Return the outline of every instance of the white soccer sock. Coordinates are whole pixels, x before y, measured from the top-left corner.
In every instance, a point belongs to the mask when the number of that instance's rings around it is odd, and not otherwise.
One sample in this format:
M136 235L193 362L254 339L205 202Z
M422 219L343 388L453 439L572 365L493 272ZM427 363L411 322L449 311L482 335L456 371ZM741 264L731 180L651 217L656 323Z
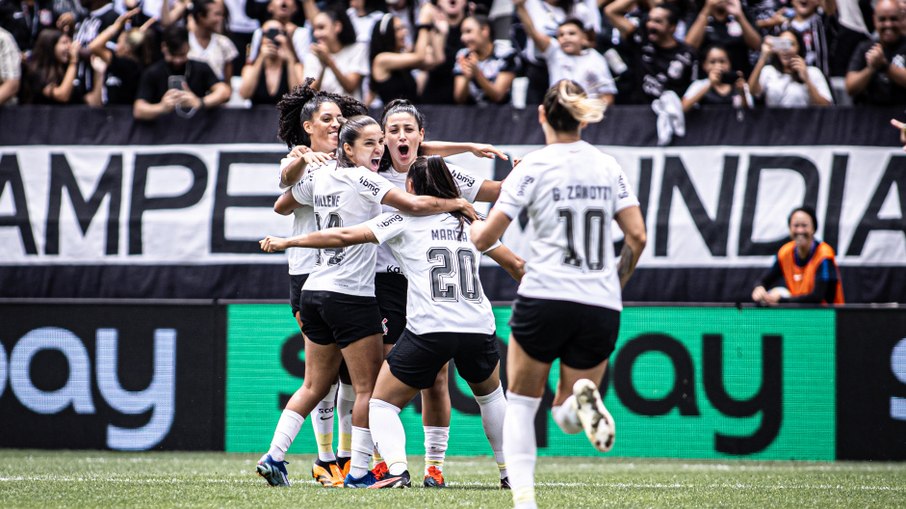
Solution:
M554 420L563 432L567 434L576 434L583 430L578 418L577 407L577 403L574 395L570 395L562 405L552 407L552 416Z
M448 445L449 437L449 427L424 426L425 466L425 475L428 475L428 468L433 466L442 472L445 458L445 453Z
M351 435L352 449L352 454L350 462L350 475L355 478L361 478L368 472L374 446L369 428L362 428L353 426Z
M387 465L391 475L399 475L408 469L406 454L406 438L405 431L399 416L400 408L382 400L372 398L369 403L369 424L376 449L379 449Z
M356 398L355 392L351 384L346 384L340 381L338 389L338 394L336 412L339 416L339 439L338 443L337 456L346 458L351 456L352 446L352 414L353 408Z
M536 508L534 490L534 471L537 453L534 420L542 399L519 395L507 391L507 406L503 429L503 449L507 463L509 482L511 487L514 504L516 508Z
M294 440L304 422L305 418L299 414L289 409L284 409L277 424L268 453L275 461L284 461L286 453Z
M318 448L318 459L325 462L337 461L333 448L333 435L335 404L335 400L337 388L337 384L333 384L329 390L327 395L320 401L310 414L310 418L315 435Z
M500 478L502 479L508 476L503 449L503 425L506 413L507 404L502 387L498 386L496 390L489 394L484 396L474 396L479 406L484 430L493 451L500 473Z

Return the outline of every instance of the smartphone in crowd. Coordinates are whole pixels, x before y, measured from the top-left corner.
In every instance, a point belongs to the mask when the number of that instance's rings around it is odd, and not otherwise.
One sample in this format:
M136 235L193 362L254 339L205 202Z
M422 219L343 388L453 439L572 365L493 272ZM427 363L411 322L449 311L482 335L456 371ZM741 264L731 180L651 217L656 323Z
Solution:
M181 75L172 75L168 77L168 89L184 90L186 82L185 76Z
M725 71L721 73L721 77L720 82L726 84L735 84L738 78L738 76L735 72L731 71Z
M784 52L788 51L792 49L792 41L783 37L769 36L768 39L774 51L780 52Z

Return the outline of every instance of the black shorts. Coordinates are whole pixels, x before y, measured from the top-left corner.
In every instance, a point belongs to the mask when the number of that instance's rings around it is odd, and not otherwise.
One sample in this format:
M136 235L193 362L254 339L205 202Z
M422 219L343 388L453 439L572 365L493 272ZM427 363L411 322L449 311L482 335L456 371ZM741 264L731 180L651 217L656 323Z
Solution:
M401 274L389 273L376 273L375 278L375 292L377 300L383 319L383 323L385 330L383 340L384 344L395 344L405 329L406 325L407 290L408 283L406 277Z
M303 285L308 278L309 274L294 275L290 274L290 293L289 298L291 306L293 317L301 311L301 294Z
M577 369L589 369L599 364L608 358L614 350L620 323L620 312L612 309L565 301L529 298L518 296L513 304L512 314L509 322L513 336L530 357L541 362L550 363L559 358L562 364Z
M468 333L431 333L417 336L406 328L386 358L392 374L405 384L420 389L432 387L439 371L452 358L455 362L456 368L461 377L470 383L479 383L488 379L496 368L500 359L496 335Z
M349 295L335 292L302 290L301 318L303 325L302 329L306 337L315 343L322 345L337 344L341 349L365 337L382 332L380 312L375 298Z

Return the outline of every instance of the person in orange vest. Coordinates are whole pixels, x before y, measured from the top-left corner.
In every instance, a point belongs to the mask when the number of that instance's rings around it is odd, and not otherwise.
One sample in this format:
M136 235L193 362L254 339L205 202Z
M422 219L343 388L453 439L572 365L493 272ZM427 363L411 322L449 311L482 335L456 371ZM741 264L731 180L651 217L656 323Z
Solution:
M826 243L814 238L818 223L815 211L810 207L802 206L793 210L788 219L791 241L781 247L771 268L763 277L752 293L752 299L759 304L773 306L779 303L803 303L844 304L844 298L841 280L833 248ZM785 287L766 290L782 279Z

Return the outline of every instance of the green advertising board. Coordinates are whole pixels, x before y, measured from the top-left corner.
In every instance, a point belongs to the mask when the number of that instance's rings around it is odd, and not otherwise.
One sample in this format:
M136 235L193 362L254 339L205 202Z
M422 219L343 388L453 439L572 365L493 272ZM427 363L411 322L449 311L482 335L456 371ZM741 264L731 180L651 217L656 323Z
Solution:
M624 309L617 347L602 386L605 403L617 422L617 442L610 456L649 457L834 460L835 450L835 322L833 310L815 309L790 310L682 307L636 307ZM302 339L287 305L228 305L225 450L233 452L265 452L285 401L302 383L304 356ZM490 454L476 406L465 383L457 377L451 385L453 407L448 455ZM563 435L544 408L544 415L535 421L540 455L596 455L582 435ZM423 454L423 432L416 406L411 404L400 414L407 432L407 452L414 455ZM314 454L317 450L310 424L305 423L290 452L297 454ZM509 307L494 308L502 350L509 335ZM559 372L555 362L548 389L554 390Z

